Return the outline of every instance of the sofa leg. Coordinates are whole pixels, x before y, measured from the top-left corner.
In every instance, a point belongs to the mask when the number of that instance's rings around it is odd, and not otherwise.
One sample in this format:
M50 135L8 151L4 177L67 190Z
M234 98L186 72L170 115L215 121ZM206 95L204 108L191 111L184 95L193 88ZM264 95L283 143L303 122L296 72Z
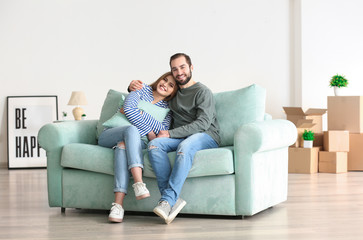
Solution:
M61 208L61 213L65 213L66 208L62 207Z

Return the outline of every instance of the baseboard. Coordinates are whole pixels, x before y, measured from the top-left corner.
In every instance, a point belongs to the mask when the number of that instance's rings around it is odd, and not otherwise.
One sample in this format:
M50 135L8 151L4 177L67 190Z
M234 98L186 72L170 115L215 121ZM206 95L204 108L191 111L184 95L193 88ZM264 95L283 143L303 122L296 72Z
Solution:
M0 169L7 169L8 167L7 162L0 162Z

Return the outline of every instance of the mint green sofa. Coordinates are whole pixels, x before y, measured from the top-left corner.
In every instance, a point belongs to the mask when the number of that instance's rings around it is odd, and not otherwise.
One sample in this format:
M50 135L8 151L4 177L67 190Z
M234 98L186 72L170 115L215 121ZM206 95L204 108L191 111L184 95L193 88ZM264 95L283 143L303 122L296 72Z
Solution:
M294 143L297 137L297 132L294 124L289 121L281 119L272 120L270 115L265 114L266 90L258 85L252 85L243 89L215 94L217 116L221 129L221 144L220 148L198 151L195 157L192 168L182 189L181 196L187 203L181 213L196 214L240 216L250 216L282 202L287 199L288 176L288 146ZM47 154L47 173L49 206L54 207L60 207L63 211L67 208L98 209L109 209L114 199L113 186L113 150L97 145L97 137L103 129L102 123L108 119L116 112L122 93L110 89L103 106L99 120L68 121L48 124L43 126L40 130L38 136L41 147L45 149ZM152 212L160 197L155 176L145 149L144 160L144 180L152 196L136 202L130 180L129 193L125 199L124 206L126 211ZM169 155L172 165L176 154L172 151Z

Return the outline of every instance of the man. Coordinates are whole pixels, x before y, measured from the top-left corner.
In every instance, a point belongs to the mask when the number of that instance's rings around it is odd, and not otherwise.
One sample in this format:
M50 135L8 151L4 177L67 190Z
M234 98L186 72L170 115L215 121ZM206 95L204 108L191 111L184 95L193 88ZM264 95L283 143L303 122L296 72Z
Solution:
M173 114L173 122L171 130L167 131L161 131L155 139L149 142L148 151L150 161L156 175L159 189L162 197L154 209L154 213L164 219L167 224L171 223L177 215L186 204L184 200L178 197L192 165L194 156L198 150L217 148L220 142L219 132L219 128L216 117L215 105L212 92L203 84L195 81L192 77L193 66L190 57L183 53L177 53L170 58L170 63L171 71L176 81L179 86L179 90L174 98L169 102L169 106ZM167 153L173 151L177 151L174 167L171 167ZM141 82L133 81L130 85L130 90L135 90Z

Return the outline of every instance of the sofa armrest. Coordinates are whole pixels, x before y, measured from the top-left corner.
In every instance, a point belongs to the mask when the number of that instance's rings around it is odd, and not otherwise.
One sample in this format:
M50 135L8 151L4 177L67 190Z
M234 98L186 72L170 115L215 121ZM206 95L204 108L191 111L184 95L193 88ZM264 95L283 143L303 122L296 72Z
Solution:
M239 151L254 153L252 152L258 152L289 146L295 142L297 138L297 130L294 124L287 120L279 119L271 120L273 119L261 122L257 122L246 124L240 127L237 131L234 137L234 146Z
M264 118L265 122L267 120L272 120L272 115L271 115L267 113L264 114Z
M62 182L62 174L61 157L63 146L70 143L78 143L97 144L96 133L96 127L99 120L85 120L81 121L71 121L52 123L44 125L38 132L38 140L41 147L46 150L47 160L48 197L48 202L51 207L56 206L62 207L62 190L61 186Z
M295 125L291 122L280 118L275 120L268 120L261 122L256 122L243 125L237 131L234 138L234 151L236 186L236 210L238 214L245 215L252 215L267 208L286 200L287 196L288 166L288 147L296 141L297 135L297 131Z
M38 136L40 146L47 151L53 150L63 146L69 143L78 143L97 144L96 133L97 120L84 120L82 121L69 121L52 123L44 125L39 131Z

